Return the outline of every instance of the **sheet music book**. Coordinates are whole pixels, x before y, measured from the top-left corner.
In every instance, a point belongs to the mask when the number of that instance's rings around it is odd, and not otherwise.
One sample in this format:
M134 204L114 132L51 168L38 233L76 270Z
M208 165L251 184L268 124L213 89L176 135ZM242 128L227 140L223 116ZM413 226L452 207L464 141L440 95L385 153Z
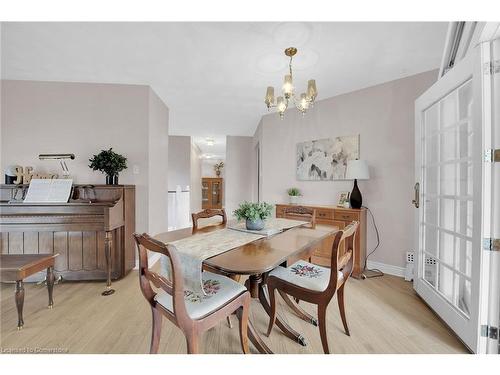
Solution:
M29 186L28 191L24 200L24 203L67 203L70 197L71 189L73 181L72 179L32 179Z

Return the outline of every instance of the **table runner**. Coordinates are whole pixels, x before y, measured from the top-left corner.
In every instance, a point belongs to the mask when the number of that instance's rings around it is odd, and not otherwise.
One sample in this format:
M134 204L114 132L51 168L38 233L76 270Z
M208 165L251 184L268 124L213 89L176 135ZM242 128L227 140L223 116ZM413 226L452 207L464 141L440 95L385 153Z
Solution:
M260 231L246 229L246 225L245 221L242 221L228 224L228 228L244 232L259 234L268 237L280 233L285 230L295 227L304 225L310 222L281 218L270 218L265 221L265 227Z
M189 290L197 295L202 296L206 294L203 288L202 271L202 265L203 261L209 258L268 236L282 232L283 230L306 224L308 222L279 218L270 218L265 221L266 225L262 231L252 231L246 230L245 222L232 224L227 228L205 233L195 234L189 237L167 243L177 251L179 258L183 276L185 290ZM161 268L163 275L170 279L170 262L162 255L161 262Z
M226 228L211 232L198 234L179 240L168 243L167 245L174 247L178 254L183 275L184 284L185 290L188 290L200 296L206 295L203 289L202 270L202 263L206 259L265 237L265 236L252 233L247 233ZM170 280L170 263L166 257L162 255L161 262L162 273Z

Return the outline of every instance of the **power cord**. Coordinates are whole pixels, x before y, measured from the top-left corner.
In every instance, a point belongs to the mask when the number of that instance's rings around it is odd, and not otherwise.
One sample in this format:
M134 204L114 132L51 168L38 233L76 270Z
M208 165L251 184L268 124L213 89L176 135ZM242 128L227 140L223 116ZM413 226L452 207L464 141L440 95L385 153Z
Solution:
M366 206L361 206L365 208L366 208L370 215L372 220L376 235L377 243L373 250L369 253L366 255L363 270L362 278L364 279L384 276L384 274L381 270L377 269L367 269L367 263L368 257L374 253L378 248L380 244L380 238L378 228L376 224L374 216L371 210ZM368 275L365 273L369 272L374 274Z

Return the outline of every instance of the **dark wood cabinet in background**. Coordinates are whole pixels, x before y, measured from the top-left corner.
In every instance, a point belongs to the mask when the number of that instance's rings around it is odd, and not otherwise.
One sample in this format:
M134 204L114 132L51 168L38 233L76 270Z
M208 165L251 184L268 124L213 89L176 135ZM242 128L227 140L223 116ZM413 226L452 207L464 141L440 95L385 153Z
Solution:
M202 209L218 209L222 208L223 188L223 178L215 178L203 177L202 180Z

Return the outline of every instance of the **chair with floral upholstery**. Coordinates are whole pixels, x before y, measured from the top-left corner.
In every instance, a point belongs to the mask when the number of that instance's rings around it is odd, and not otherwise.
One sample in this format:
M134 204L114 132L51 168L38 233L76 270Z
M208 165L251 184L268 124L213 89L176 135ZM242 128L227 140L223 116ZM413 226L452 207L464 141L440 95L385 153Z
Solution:
M183 278L176 250L146 234L134 234L139 254L139 280L142 293L150 305L152 312L152 334L150 348L150 354L158 353L161 333L162 316L164 316L181 329L186 337L188 354L199 353L199 336L205 331L213 327L225 318L235 313L239 319L239 330L241 346L244 353L249 353L247 333L250 295L244 286L227 277L209 272L203 272L202 276L205 294L201 296L184 288ZM165 277L149 270L147 250L165 255L170 262L170 277ZM158 289L158 291L153 290L151 283Z
M325 354L329 354L326 325L326 312L330 301L336 293L341 317L346 334L350 336L345 313L344 300L344 287L353 270L354 239L359 223L353 222L335 234L332 249L331 268L318 266L302 260L297 261L288 268L278 267L269 273L266 281L271 305L271 315L267 333L269 337L276 319L276 302L275 291L279 291L283 297L291 296L297 299L317 305L320 336ZM339 254L339 247L345 241L345 250L344 254Z
M205 232L225 228L227 221L227 216L224 208L220 209L205 209L199 212L193 213L191 214L192 218L192 232L193 234L201 231ZM203 268L205 271L209 271L218 274L222 274L232 279L237 282L239 282L241 278L241 275L225 275L220 271L209 267L204 265ZM199 223L200 219L211 219L217 216L221 216L221 222L215 222L210 220L208 223L203 223L206 225L200 226ZM232 325L230 317L227 317L227 322L229 327L232 328Z

